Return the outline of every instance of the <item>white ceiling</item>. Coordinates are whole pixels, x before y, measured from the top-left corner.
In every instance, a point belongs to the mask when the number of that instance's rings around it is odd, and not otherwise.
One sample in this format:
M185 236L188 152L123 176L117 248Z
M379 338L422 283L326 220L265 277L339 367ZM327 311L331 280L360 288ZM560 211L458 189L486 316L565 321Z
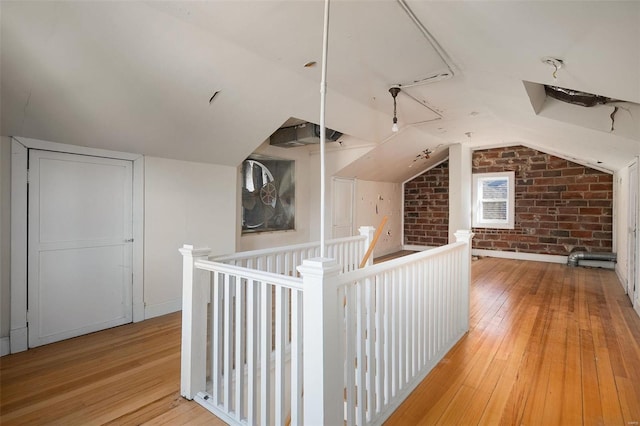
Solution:
M1 2L1 135L13 135L163 157L236 166L290 117L319 122L320 66L305 68L307 61L321 62L323 1L248 0L196 2ZM455 76L448 80L405 89L398 96L398 116L401 132L391 133L392 99L387 89L394 84L404 85L447 70L447 64L395 0L361 1L332 0L328 70L327 126L346 134L343 145L377 144L367 155L341 170L341 175L370 180L401 182L428 166L429 160L412 161L423 149L434 149L433 162L445 155L447 145L462 143L477 147L519 143L554 152L614 171L627 165L640 151L640 119L635 108L620 108L620 126L631 126L630 131L603 131L554 119L552 113L536 114L522 81L556 85L640 104L640 1L453 2L406 0L409 7L450 59ZM554 81L551 67L540 60L549 55L566 61ZM208 100L218 90L219 94L210 105Z

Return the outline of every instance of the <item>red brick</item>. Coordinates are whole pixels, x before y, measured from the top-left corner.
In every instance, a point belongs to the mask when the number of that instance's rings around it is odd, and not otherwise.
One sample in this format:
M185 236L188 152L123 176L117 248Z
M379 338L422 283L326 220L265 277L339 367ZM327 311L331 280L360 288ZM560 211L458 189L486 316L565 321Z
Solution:
M571 237L572 237L584 239L592 239L593 237L593 233L592 231L582 230L574 230L570 232Z
M592 191L611 191L613 186L606 183L593 183L589 185L589 190Z
M585 173L585 168L583 167L577 167L573 168L563 168L562 171L562 176L581 175Z
M601 215L605 214L605 209L598 207L582 207L584 208L580 208L580 215Z

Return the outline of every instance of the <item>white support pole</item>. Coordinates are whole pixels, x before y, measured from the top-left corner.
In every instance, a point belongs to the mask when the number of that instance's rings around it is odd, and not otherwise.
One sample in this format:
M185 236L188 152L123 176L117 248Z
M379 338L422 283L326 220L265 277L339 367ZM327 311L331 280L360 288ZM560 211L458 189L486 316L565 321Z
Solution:
M461 144L455 144L449 147L449 243L454 241L455 231L461 229L471 229L472 179L472 152L470 148Z
M364 251L359 254L361 259L364 255L368 248L371 244L373 240L376 228L372 226L362 226L358 229L360 235L366 237L364 244ZM373 265L373 256L369 256L366 266L370 266Z
M325 0L324 15L323 40L321 81L320 94L321 94L320 115L320 159L321 163L320 168L320 178L321 182L320 193L320 248L320 257L324 258L326 254L325 239L325 221L326 223L325 202L326 195L325 158L326 128L325 123L326 97L326 89L327 85L326 80L327 66L328 44L329 12L329 0Z
M183 257L182 332L181 355L181 395L191 401L199 391L206 391L206 380L207 304L210 298L210 286L209 282L210 272L198 269L194 265L195 261L207 259L211 250L207 248L195 249L190 245L185 245L179 250Z
M341 266L333 259L315 259L305 260L298 270L302 274L304 287L303 304L303 364L304 398L303 404L304 424L313 425L340 425L344 423L343 414L343 365L342 320L340 311L343 301L338 292L338 276Z
M464 297L467 302L465 308L461 314L463 316L462 323L465 324L465 330L469 330L469 325L470 293L469 295L471 280L471 242L474 235L470 230L459 230L455 232L456 242L464 242L465 246L461 268L461 278L464 282L463 288L465 289L465 293Z

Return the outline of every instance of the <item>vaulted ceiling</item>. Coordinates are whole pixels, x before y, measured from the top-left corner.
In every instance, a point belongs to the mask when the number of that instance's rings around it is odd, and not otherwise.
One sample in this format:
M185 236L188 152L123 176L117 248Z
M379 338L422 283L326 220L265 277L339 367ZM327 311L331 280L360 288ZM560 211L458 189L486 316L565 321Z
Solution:
M444 155L449 145L459 143L479 147L518 143L536 147L609 170L621 169L640 153L640 67L640 1L461 2L404 0L332 0L329 31L327 126L344 133L342 148L366 143L374 148L341 171L341 175L381 181L403 181ZM323 2L271 0L182 2L1 2L0 84L2 134L179 159L236 166L291 117L319 122ZM611 104L589 108L560 103L530 89L545 83L613 98ZM391 132L393 105L388 89L395 84L403 87L397 99L400 132ZM548 56L564 61L554 78L554 67L541 60ZM432 159L413 161L425 148L434 152ZM447 73L449 78L430 78ZM303 66L315 60L317 66Z

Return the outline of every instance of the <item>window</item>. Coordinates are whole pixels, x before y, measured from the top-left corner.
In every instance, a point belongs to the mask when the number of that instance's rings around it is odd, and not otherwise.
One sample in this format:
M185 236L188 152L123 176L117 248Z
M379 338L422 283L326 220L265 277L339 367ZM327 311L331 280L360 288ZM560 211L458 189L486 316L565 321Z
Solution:
M473 175L473 218L472 223L473 227L514 229L514 201L515 197L514 190L514 172L504 172L500 173L486 173Z

